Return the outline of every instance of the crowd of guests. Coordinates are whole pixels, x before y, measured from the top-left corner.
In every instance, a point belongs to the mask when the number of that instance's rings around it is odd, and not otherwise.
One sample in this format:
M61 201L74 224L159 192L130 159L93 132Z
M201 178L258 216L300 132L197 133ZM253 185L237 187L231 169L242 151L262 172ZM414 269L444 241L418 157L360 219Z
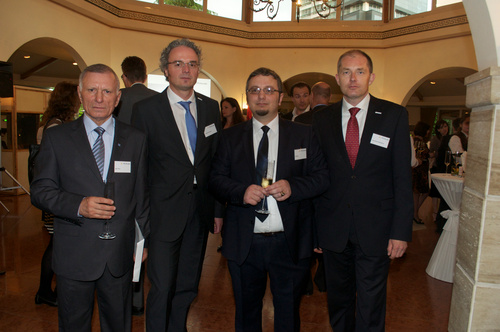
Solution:
M69 115L44 115L43 140L35 164L32 185L32 204L53 216L52 266L57 276L57 292L40 288L35 301L58 306L60 331L89 331L96 292L102 331L131 331L131 314L142 314L146 306L146 331L185 331L190 305L197 296L208 233L222 234L222 253L227 259L235 301L235 331L262 331L262 302L268 283L273 295L275 332L300 331L299 309L302 295L312 292L311 266L314 256L319 262L314 280L321 291L327 291L330 322L334 331L384 331L387 284L390 260L404 256L412 231L412 219L419 224L418 209L429 193L429 169L438 170L438 161L446 136L443 123L435 124L441 140L426 147L431 127L419 121L413 134L418 166L414 167L412 180L408 116L405 107L371 96L369 87L375 79L371 57L363 51L351 50L339 56L335 78L343 94L342 100L330 105L331 87L323 81L312 86L299 82L289 90L295 108L281 118L278 113L285 91L280 76L272 69L261 67L250 73L246 83L246 98L253 117L247 122L235 98L224 98L220 103L194 91L201 64L201 49L188 39L178 39L170 43L160 54L160 67L170 85L161 94L145 88L146 66L139 57L127 57L122 64L124 88L120 90L119 78L111 68L102 64L90 65L81 74L78 88L71 86L72 102L66 108ZM142 282L132 284L133 262L147 260L147 277L151 283L145 306ZM136 229L147 239L143 257L134 257ZM451 138L445 142L464 145L462 133L467 134L469 125L462 123L458 141ZM75 121L69 122L81 101L85 113ZM101 237L103 228L111 230L115 238ZM109 195L110 182L115 190Z

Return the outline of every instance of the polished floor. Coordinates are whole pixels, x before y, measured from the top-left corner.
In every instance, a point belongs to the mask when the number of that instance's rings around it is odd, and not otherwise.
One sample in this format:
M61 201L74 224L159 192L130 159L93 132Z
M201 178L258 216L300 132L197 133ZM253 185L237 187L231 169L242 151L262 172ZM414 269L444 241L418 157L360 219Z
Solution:
M46 305L36 305L33 300L38 287L41 257L49 239L40 221L41 212L32 206L27 195L16 196L2 195L0 200L11 212L9 213L0 205L0 271L6 271L0 277L0 331L57 331L57 309ZM426 200L419 214L424 220L426 226L415 226L412 241L405 257L392 262L388 286L387 320L386 331L422 332L447 331L452 285L430 277L424 272L438 238L431 216L430 198ZM188 319L188 332L232 331L234 322L234 304L230 279L226 261L215 249L221 240L219 236L210 235L201 279L199 295L193 304ZM315 332L330 331L326 305L326 295L315 290L314 294L303 298L301 309L302 332ZM273 332L273 317L272 296L268 293L264 299L263 328L265 332ZM144 331L144 316L133 318L133 332ZM94 313L93 331L99 331L98 314ZM150 286L146 280L146 292Z

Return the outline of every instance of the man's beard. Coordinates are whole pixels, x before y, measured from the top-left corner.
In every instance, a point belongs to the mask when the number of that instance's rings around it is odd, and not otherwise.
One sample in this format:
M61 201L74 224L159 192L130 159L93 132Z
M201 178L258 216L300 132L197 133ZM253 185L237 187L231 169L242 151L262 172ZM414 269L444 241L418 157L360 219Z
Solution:
M260 116L267 116L265 115L269 114L269 110L259 110L254 112L256 113L256 114Z

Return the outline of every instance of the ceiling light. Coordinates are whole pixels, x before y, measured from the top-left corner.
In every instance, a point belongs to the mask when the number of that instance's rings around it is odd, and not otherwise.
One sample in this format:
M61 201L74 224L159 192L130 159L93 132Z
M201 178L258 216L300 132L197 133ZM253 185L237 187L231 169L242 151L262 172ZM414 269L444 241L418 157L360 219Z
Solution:
M30 55L24 55L24 59L29 59L30 57Z
M437 83L434 81L430 81L431 86L432 85L435 85Z
M79 64L76 62L71 63L75 66L77 66Z

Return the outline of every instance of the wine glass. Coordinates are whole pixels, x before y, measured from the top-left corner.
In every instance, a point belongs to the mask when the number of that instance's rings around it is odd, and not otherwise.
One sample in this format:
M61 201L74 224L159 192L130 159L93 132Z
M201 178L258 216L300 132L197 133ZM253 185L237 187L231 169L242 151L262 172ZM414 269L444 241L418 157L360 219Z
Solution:
M112 181L107 181L105 185L104 193L104 197L107 198L112 199L114 202L115 196L115 189L114 182ZM105 219L104 224L104 232L100 234L99 233L99 238L105 240L111 240L117 237L116 236L115 234L110 232L109 230L109 226L110 220Z
M269 160L267 164L267 167L262 178L261 185L264 188L266 188L273 183L274 172L275 162L274 160ZM262 200L262 204L260 209L256 210L257 213L262 214L270 214L270 212L267 208L267 197L266 197Z
M456 175L458 175L459 171L459 165L461 165L461 157L462 153L458 151L457 151L453 153L453 158L455 166Z
M445 175L447 173L448 167L451 163L451 155L452 157L451 153L453 152L449 151L446 151L444 164L446 165Z

